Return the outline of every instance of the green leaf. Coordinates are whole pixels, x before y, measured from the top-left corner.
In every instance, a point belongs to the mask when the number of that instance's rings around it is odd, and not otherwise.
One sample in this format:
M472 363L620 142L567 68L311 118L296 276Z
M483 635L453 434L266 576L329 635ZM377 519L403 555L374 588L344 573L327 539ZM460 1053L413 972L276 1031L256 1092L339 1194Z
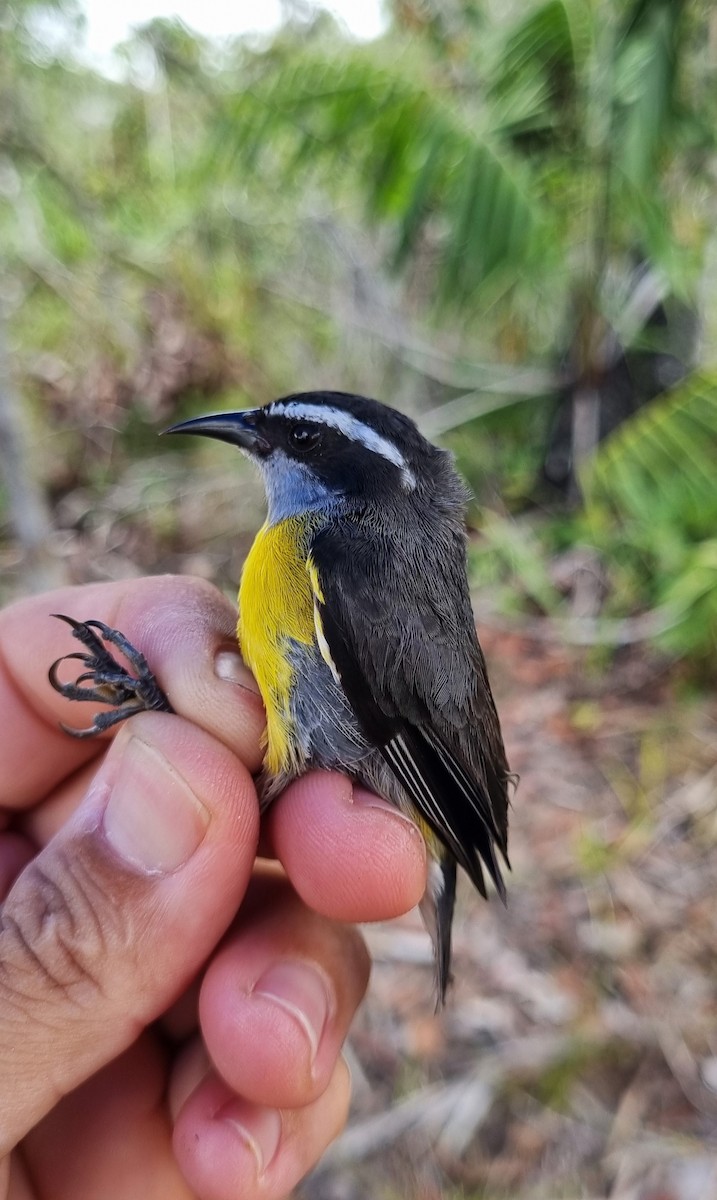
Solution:
M567 97L575 92L577 84L576 73L579 58L584 51L586 21L583 3L565 3L561 0L549 0L528 12L510 31L493 70L493 80L487 96L503 110L502 124L505 133L516 133L551 125L557 118L549 111L556 106L564 107Z
M620 148L619 163L624 174L635 183L644 186L651 176L657 158L667 143L667 128L675 107L676 65L681 5L672 3L654 4L648 18L638 26L638 33L627 44L622 56L622 86L628 92L619 132ZM626 68L630 73L629 83L625 78Z
M291 146L292 183L301 172L321 171L325 185L341 190L347 170L337 169L342 160L360 182L370 220L389 221L394 229L394 261L402 265L415 250L429 223L438 249L437 290L445 303L456 307L474 298L476 290L492 273L504 273L508 281L517 280L546 235L546 218L536 197L530 195L527 171L487 129L473 127L450 95L429 89L419 81L375 62L359 51L333 60L307 58L286 68L284 64L258 78L251 90L232 99L203 171L258 169L271 171L277 146Z
M673 524L686 523L694 538L705 537L713 531L717 520L717 490L715 466L717 462L717 376L694 374L672 391L649 403L620 427L602 444L584 478L588 505L607 505L615 511L641 520L648 527L657 528L656 514L668 511Z

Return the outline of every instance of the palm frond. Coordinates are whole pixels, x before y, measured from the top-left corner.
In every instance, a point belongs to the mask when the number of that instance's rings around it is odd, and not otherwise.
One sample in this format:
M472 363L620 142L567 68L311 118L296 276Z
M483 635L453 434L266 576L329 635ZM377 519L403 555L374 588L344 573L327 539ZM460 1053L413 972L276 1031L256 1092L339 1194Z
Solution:
M623 44L619 67L618 90L622 104L619 163L623 172L633 184L644 185L652 174L655 161L667 142L667 127L675 109L676 70L682 13L680 4L672 0L652 5L632 27Z
M657 530L662 521L682 525L696 541L707 536L717 526L717 486L715 468L717 461L717 376L694 374L665 396L652 401L621 426L603 443L585 474L584 487L589 504L606 504L619 514L629 519L636 519Z
M681 653L695 653L700 655L703 662L706 651L714 652L717 647L717 538L704 540L694 547L679 573L668 585L664 592L664 605L673 615L673 620L660 639L665 648Z
M564 142L565 129L578 120L576 106L582 87L581 77L595 43L595 15L587 0L547 0L531 8L510 28L501 52L496 56L488 98L495 108L496 116L502 116L501 128L506 137L554 131Z
M358 52L338 59L305 59L277 65L255 80L253 87L230 100L214 140L211 167L237 176L248 167L278 170L294 181L303 171L322 171L325 185L342 187L341 161L361 182L370 219L388 223L394 233L394 262L400 267L428 235L437 260L438 291L444 302L457 305L475 296L476 289L490 276L504 276L508 284L529 267L545 238L546 217L530 191L526 166L508 152L490 128L479 128L461 110L457 102L393 68L386 68Z

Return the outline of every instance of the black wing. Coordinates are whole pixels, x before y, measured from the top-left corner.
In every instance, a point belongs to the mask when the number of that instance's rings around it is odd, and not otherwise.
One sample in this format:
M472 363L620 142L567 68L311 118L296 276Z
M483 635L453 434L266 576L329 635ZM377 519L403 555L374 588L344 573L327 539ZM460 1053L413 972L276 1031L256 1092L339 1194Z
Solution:
M367 738L376 745L427 823L485 896L484 865L502 898L506 893L496 855L496 846L507 862L507 787L509 775L500 727L474 625L466 576L463 532L451 526L431 529L432 536L386 536L346 521L323 530L314 541L311 554L320 586L317 602L327 644L349 702Z

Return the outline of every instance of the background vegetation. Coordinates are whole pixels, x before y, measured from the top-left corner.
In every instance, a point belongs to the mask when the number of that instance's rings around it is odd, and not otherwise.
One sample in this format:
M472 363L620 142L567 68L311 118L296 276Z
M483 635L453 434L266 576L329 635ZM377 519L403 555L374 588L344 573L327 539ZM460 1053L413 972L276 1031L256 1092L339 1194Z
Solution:
M703 971L713 956L715 713L713 684L717 655L717 319L715 222L717 17L709 0L389 0L385 36L357 46L327 13L296 2L273 40L212 45L175 21L151 20L123 47L116 80L88 68L76 54L79 15L70 2L0 1L0 600L48 584L171 569L199 573L232 590L262 505L252 479L225 447L160 444L156 431L187 414L262 402L282 393L326 386L373 394L407 410L454 451L474 490L470 548L477 613L496 673L513 764L525 777L516 801L515 877L509 916L466 907L458 964L466 979L444 1023L425 1020L426 970L404 966L416 945L412 930L373 938L384 965L357 1039L355 1070L364 1131L312 1185L311 1195L518 1195L707 1196L714 1184L715 990ZM409 1094L378 1175L344 1167L367 1157L376 1105ZM698 1000L673 1007L679 980Z
M716 490L717 408L712 366L715 122L713 13L709 4L672 0L554 0L526 5L400 3L394 6L386 37L365 47L352 44L326 13L298 8L270 45L210 46L176 22L151 20L122 50L126 71L118 84L81 66L72 55L74 10L14 1L4 6L0 122L0 246L3 286L3 375L18 393L12 409L24 408L31 451L20 473L16 451L7 456L5 512L16 541L7 563L30 569L37 554L74 573L73 559L42 534L41 508L88 487L159 474L155 428L178 411L239 405L323 383L374 393L410 409L454 447L476 493L476 577L484 610L511 608L558 622L563 636L606 645L650 637L670 651L714 664L717 595ZM163 495L144 529L152 544L145 566L162 566L168 519ZM76 533L75 511L61 522Z

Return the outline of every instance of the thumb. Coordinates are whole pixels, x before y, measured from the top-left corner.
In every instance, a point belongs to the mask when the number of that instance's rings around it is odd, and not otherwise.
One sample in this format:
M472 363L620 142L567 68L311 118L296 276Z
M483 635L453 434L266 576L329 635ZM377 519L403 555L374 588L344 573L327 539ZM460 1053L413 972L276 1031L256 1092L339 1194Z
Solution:
M258 836L258 808L251 776L232 752L199 728L175 716L142 713L118 734L79 809L18 878L0 911L0 1155L8 1152L59 1099L124 1050L186 987L233 918L251 874Z

